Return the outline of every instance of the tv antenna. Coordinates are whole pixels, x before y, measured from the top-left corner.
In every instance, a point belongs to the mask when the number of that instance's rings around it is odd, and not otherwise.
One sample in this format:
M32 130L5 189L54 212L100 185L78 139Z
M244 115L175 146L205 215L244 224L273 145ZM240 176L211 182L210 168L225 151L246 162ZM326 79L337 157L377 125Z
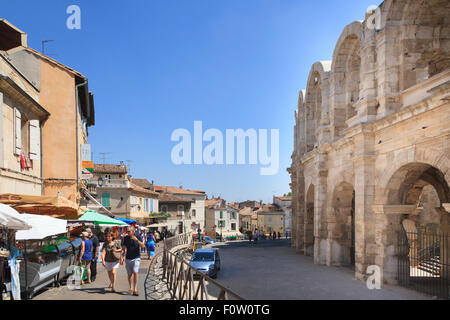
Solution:
M101 153L98 153L102 156L101 157L103 164L105 164L106 160L108 154L113 154L110 152L105 152Z
M54 54L49 54L45 52L45 44L49 42L53 42L56 40L43 40L42 43L42 54L49 56L57 56Z
M130 172L131 174L131 163L135 161L131 160L125 160L127 163L128 170L128 174L131 175Z

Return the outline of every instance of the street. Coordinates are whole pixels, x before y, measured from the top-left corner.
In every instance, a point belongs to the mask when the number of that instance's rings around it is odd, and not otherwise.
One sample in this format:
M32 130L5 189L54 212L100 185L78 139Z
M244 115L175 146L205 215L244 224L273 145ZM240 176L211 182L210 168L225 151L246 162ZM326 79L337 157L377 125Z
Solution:
M259 240L256 245L247 241L242 241L219 243L211 246L219 249L221 260L221 269L218 274L216 281L245 299L268 300L298 300L321 299L327 300L340 299L375 300L432 299L426 295L397 286L385 285L379 290L369 290L364 282L355 279L353 270L345 267L331 267L314 265L312 258L296 253L294 248L290 248L290 240L281 239L279 240ZM209 285L208 288L214 296L216 289Z
M64 284L56 288L51 287L38 292L32 300L145 300L144 287L144 281L147 274L148 267L150 262L147 258L146 252L141 255L141 262L139 271L138 288L139 296L129 295L127 291L129 289L126 270L124 265L119 267L117 272L116 287L116 293L112 293L111 289L107 289L109 284L109 280L106 269L99 262L97 265L97 277L96 281L90 284L83 284L80 289L71 290Z

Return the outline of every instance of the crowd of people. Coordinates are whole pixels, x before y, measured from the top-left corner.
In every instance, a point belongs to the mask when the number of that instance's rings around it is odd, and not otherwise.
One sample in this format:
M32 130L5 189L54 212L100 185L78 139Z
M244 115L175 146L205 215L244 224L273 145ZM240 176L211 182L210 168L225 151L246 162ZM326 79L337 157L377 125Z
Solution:
M274 232L267 234L263 232L259 232L258 229L255 229L255 232L249 231L246 232L248 239L251 244L252 240L255 245L259 239L267 240L271 240L282 239L282 234L279 232L272 231ZM287 230L284 234L285 239L289 239L290 234Z
M99 251L100 243L98 237L94 234L90 228L85 229L81 236L82 240L80 252L77 263L87 270L86 283L83 279L81 284L94 282L97 274L97 262L99 257L102 264L107 270L110 283L108 287L112 292L116 292L116 281L118 266L125 265L128 277L129 288L128 293L138 297L140 295L137 289L138 283L138 275L141 258L141 252L147 252L147 256L150 261L154 257L157 243L170 236L167 231L163 232L145 233L144 230L139 230L132 226L128 226L125 233L120 234L120 239L114 239L114 235L108 228L102 236L103 244Z

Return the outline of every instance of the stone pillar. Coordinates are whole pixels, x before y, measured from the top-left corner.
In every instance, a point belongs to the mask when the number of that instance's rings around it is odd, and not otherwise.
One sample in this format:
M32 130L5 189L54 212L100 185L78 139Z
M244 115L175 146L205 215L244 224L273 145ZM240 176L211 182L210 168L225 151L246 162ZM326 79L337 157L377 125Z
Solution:
M375 195L375 156L373 155L374 135L361 124L360 133L354 136L354 146L355 154L353 160L355 183L354 181L355 197L355 276L359 279L365 279L367 267L374 264L376 252L375 237L375 221L372 210L372 207Z
M441 277L445 279L450 279L450 263L449 259L450 255L450 203L445 203L441 205L443 209L439 208L435 208L441 213L441 219L440 223L441 227L441 234L443 238L444 245L441 245L440 252L440 257L443 267L441 270Z
M361 62L360 77L360 88L359 101L355 106L358 116L358 122L368 122L376 119L378 102L377 97L377 87L376 72L377 68L376 59L376 50L375 31L365 28L366 33L360 51Z
M398 249L397 251L399 233L402 229L401 220L403 214L411 214L416 207L413 205L373 205L372 208L376 218L375 228L377 251L374 263L381 268L382 283L389 284L398 284Z
M296 227L296 241L295 239L296 247L296 252L299 253L301 252L304 253L304 232L305 200L305 186L303 168L302 166L299 166L297 170L297 204Z
M317 157L316 168L317 175L315 183L314 210L314 260L315 264L326 265L327 261L328 232L327 225L327 214L326 210L327 206L327 179L328 175L327 160L327 153L318 153Z

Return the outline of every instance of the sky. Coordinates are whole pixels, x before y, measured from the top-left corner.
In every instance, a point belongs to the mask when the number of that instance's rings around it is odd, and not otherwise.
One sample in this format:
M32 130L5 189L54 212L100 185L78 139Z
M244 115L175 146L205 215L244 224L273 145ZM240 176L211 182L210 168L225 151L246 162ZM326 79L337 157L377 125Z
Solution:
M43 40L55 40L46 44L45 52L53 58L85 75L95 99L95 126L88 128L94 163L125 163L130 165L130 174L136 178L146 178L158 185L182 186L186 189L204 190L210 196L220 196L228 201L262 200L271 203L273 195L282 195L289 192L290 177L286 170L291 164L293 145L294 112L297 108L298 92L305 88L311 66L317 61L330 60L337 41L345 26L354 21L364 19L366 9L371 5L380 5L380 0L135 0L126 1L76 0L6 1L2 0L0 15L28 34L28 46L41 52ZM194 145L194 121L202 121L203 133L209 129L217 129L225 136L227 129L266 129L270 135L272 129L279 129L279 169L275 175L261 175L261 157L256 165L249 163L248 154L246 164L176 165L171 158L172 150L179 143L171 140L172 133L179 128L189 130ZM71 15L66 12L69 5L78 5L81 11L81 29L68 30L66 22Z

